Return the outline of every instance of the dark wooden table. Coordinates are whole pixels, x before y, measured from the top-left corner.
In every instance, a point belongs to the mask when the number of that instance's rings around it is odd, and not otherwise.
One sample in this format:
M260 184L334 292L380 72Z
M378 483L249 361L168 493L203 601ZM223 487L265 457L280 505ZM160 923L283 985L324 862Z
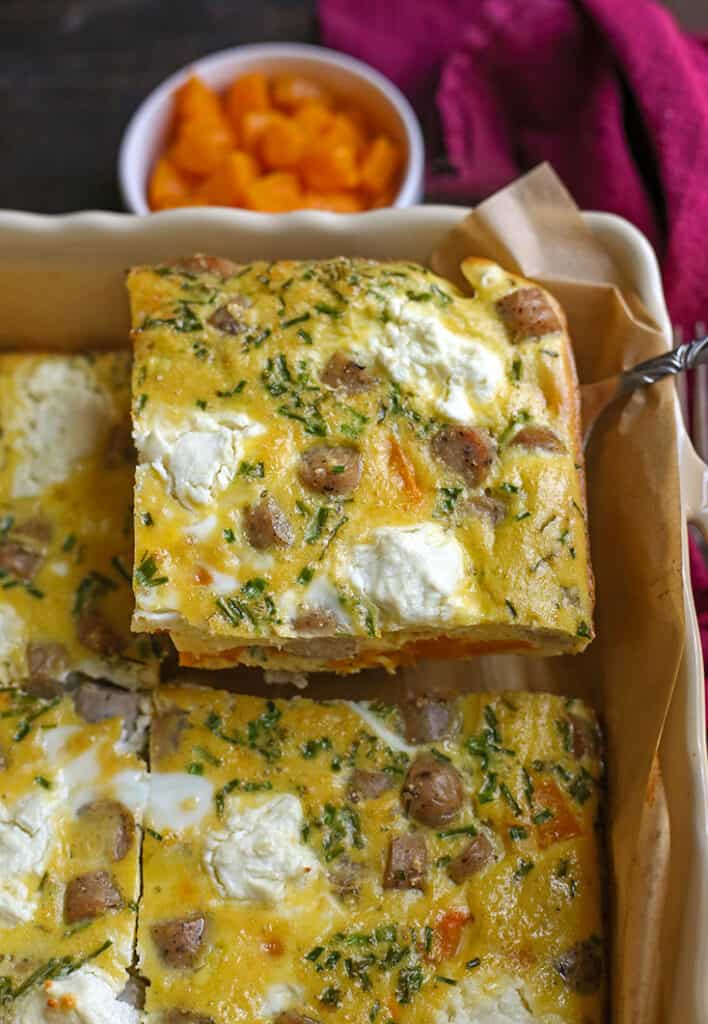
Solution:
M86 208L122 209L116 181L116 160L120 137L131 114L145 94L174 69L206 53L240 43L273 40L318 41L314 0L0 0L0 207L57 213ZM670 0L670 4L690 28L708 30L708 0Z
M211 51L248 42L287 40L317 42L315 4L309 0L0 0L0 207L44 212L63 212L81 209L123 209L116 179L116 161L120 139L128 119L145 94L176 68Z

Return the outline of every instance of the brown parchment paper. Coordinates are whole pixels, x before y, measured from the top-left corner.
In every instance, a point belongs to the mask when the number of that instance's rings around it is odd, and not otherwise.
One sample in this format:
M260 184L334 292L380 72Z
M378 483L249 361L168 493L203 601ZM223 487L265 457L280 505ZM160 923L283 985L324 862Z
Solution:
M607 826L613 945L612 1019L621 1024L656 1020L659 940L670 849L667 811L657 764L657 751L683 649L684 625L681 569L681 518L672 383L666 382L607 412L589 448L587 468L591 547L597 589L596 640L582 656L527 661L507 658L482 659L472 670L481 683L499 685L513 678L518 685L574 693L591 701L601 713L606 728L609 789ZM559 300L567 313L581 385L603 378L665 349L666 343L608 253L589 231L567 192L550 168L544 165L479 206L432 255L433 269L460 282L459 262L466 255L484 255L544 284ZM453 671L462 678L465 668L457 665Z
M373 670L353 677L310 676L307 696L395 699L413 691L536 689L583 697L599 711L607 739L608 788L607 827L609 929L612 961L611 1018L614 1024L652 1024L657 1020L660 930L670 851L668 815L656 755L683 649L684 627L681 562L681 518L672 384L667 380L607 413L596 429L588 452L587 473L591 544L597 591L596 638L584 655L553 658L486 656L470 662L425 662L391 676ZM666 349L666 343L608 253L587 228L570 196L549 166L542 166L482 203L449 234L431 255L431 268L467 289L458 267L468 255L488 256L514 271L542 282L561 302L567 313L581 385L603 378ZM265 692L255 670L224 673L188 673L192 681L250 692Z

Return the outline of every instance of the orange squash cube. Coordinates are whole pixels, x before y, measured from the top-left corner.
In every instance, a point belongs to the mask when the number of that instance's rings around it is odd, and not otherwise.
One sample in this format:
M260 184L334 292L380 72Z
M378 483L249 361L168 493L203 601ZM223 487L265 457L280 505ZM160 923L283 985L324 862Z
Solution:
M239 128L246 114L265 111L271 108L268 80L265 74L261 72L252 72L237 79L233 82L226 93L225 104L228 115L234 125Z
M245 152L236 150L229 154L223 164L211 175L204 182L198 191L198 198L207 205L228 206L242 206L246 201L246 188L255 179L259 172L258 164L252 156Z
M318 102L308 102L297 110L294 115L294 119L305 135L308 141L321 137L332 123L334 114L323 104Z
M177 117L181 120L192 120L196 121L213 119L220 120L223 116L218 95L206 85L204 81L196 75L191 75L178 89L175 95L175 109Z
M307 103L315 101L324 104L329 103L329 95L326 89L311 79L288 74L275 77L273 84L273 103L286 112L292 112Z
M286 212L303 207L303 195L297 175L284 171L276 171L254 179L246 188L246 206L253 210L265 212Z
M302 130L292 118L277 114L269 121L260 137L258 150L262 161L265 167L274 170L295 168L300 161L306 145L306 138Z
M245 114L241 123L241 145L243 149L255 156L258 152L260 141L268 125L280 115L271 110L264 111L253 111Z
M307 208L325 210L334 212L347 213L359 212L365 207L361 196L353 192L317 192L309 191L306 195L304 204Z
M363 160L361 168L361 183L363 188L373 193L382 193L391 185L401 163L402 152L388 137L380 135L371 144Z
M323 140L304 155L302 166L302 171L305 182L312 190L325 192L355 189L359 184L360 176L357 164L355 150L345 145L330 146Z
M224 118L218 121L212 119L201 121L189 120L182 122L179 128L176 141L170 153L171 158L182 171L200 176L211 174L218 168L235 144L234 135Z
M161 210L188 204L191 195L192 181L181 173L167 157L163 156L159 158L151 174L148 190L148 198L150 207L155 210Z
M326 128L322 141L332 147L342 145L349 147L358 155L362 152L366 144L366 140L355 123L347 114L337 113Z

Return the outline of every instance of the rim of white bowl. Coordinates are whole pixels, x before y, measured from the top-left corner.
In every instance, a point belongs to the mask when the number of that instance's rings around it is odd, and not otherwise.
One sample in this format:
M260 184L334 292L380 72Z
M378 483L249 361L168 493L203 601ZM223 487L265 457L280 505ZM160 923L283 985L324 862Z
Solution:
M406 134L409 152L406 169L392 207L407 207L421 202L424 176L424 146L421 128L411 104L396 85L373 67L358 59L329 48L305 43L275 43L245 44L216 51L182 66L166 78L148 94L133 113L123 134L118 155L118 177L121 194L127 210L138 215L153 214L148 205L145 183L138 180L134 167L140 147L139 135L143 124L178 87L190 72L206 69L230 56L247 56L253 58L302 57L314 63L339 67L366 80L378 90L400 118Z

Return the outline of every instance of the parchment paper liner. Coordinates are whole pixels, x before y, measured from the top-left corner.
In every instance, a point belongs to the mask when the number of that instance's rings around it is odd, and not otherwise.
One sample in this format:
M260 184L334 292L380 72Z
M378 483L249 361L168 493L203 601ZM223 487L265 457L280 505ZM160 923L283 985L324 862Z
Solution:
M472 662L426 662L392 676L373 670L354 677L311 676L307 697L395 698L409 692L520 689L544 690L584 698L600 712L607 740L608 784L607 833L612 974L611 1020L616 1024L651 1024L658 1016L659 941L670 849L669 822L656 754L683 650L684 628L681 564L681 516L672 384L667 380L609 412L595 430L587 463L591 544L597 591L596 639L583 655L544 659L489 655ZM482 203L430 254L433 269L464 287L458 264L467 255L486 256L544 284L563 304L568 317L581 384L603 378L666 349L666 342L608 254L585 225L579 211L553 171L545 164ZM225 673L183 673L190 681L279 696L292 696L292 688L264 687L255 671L241 670Z

